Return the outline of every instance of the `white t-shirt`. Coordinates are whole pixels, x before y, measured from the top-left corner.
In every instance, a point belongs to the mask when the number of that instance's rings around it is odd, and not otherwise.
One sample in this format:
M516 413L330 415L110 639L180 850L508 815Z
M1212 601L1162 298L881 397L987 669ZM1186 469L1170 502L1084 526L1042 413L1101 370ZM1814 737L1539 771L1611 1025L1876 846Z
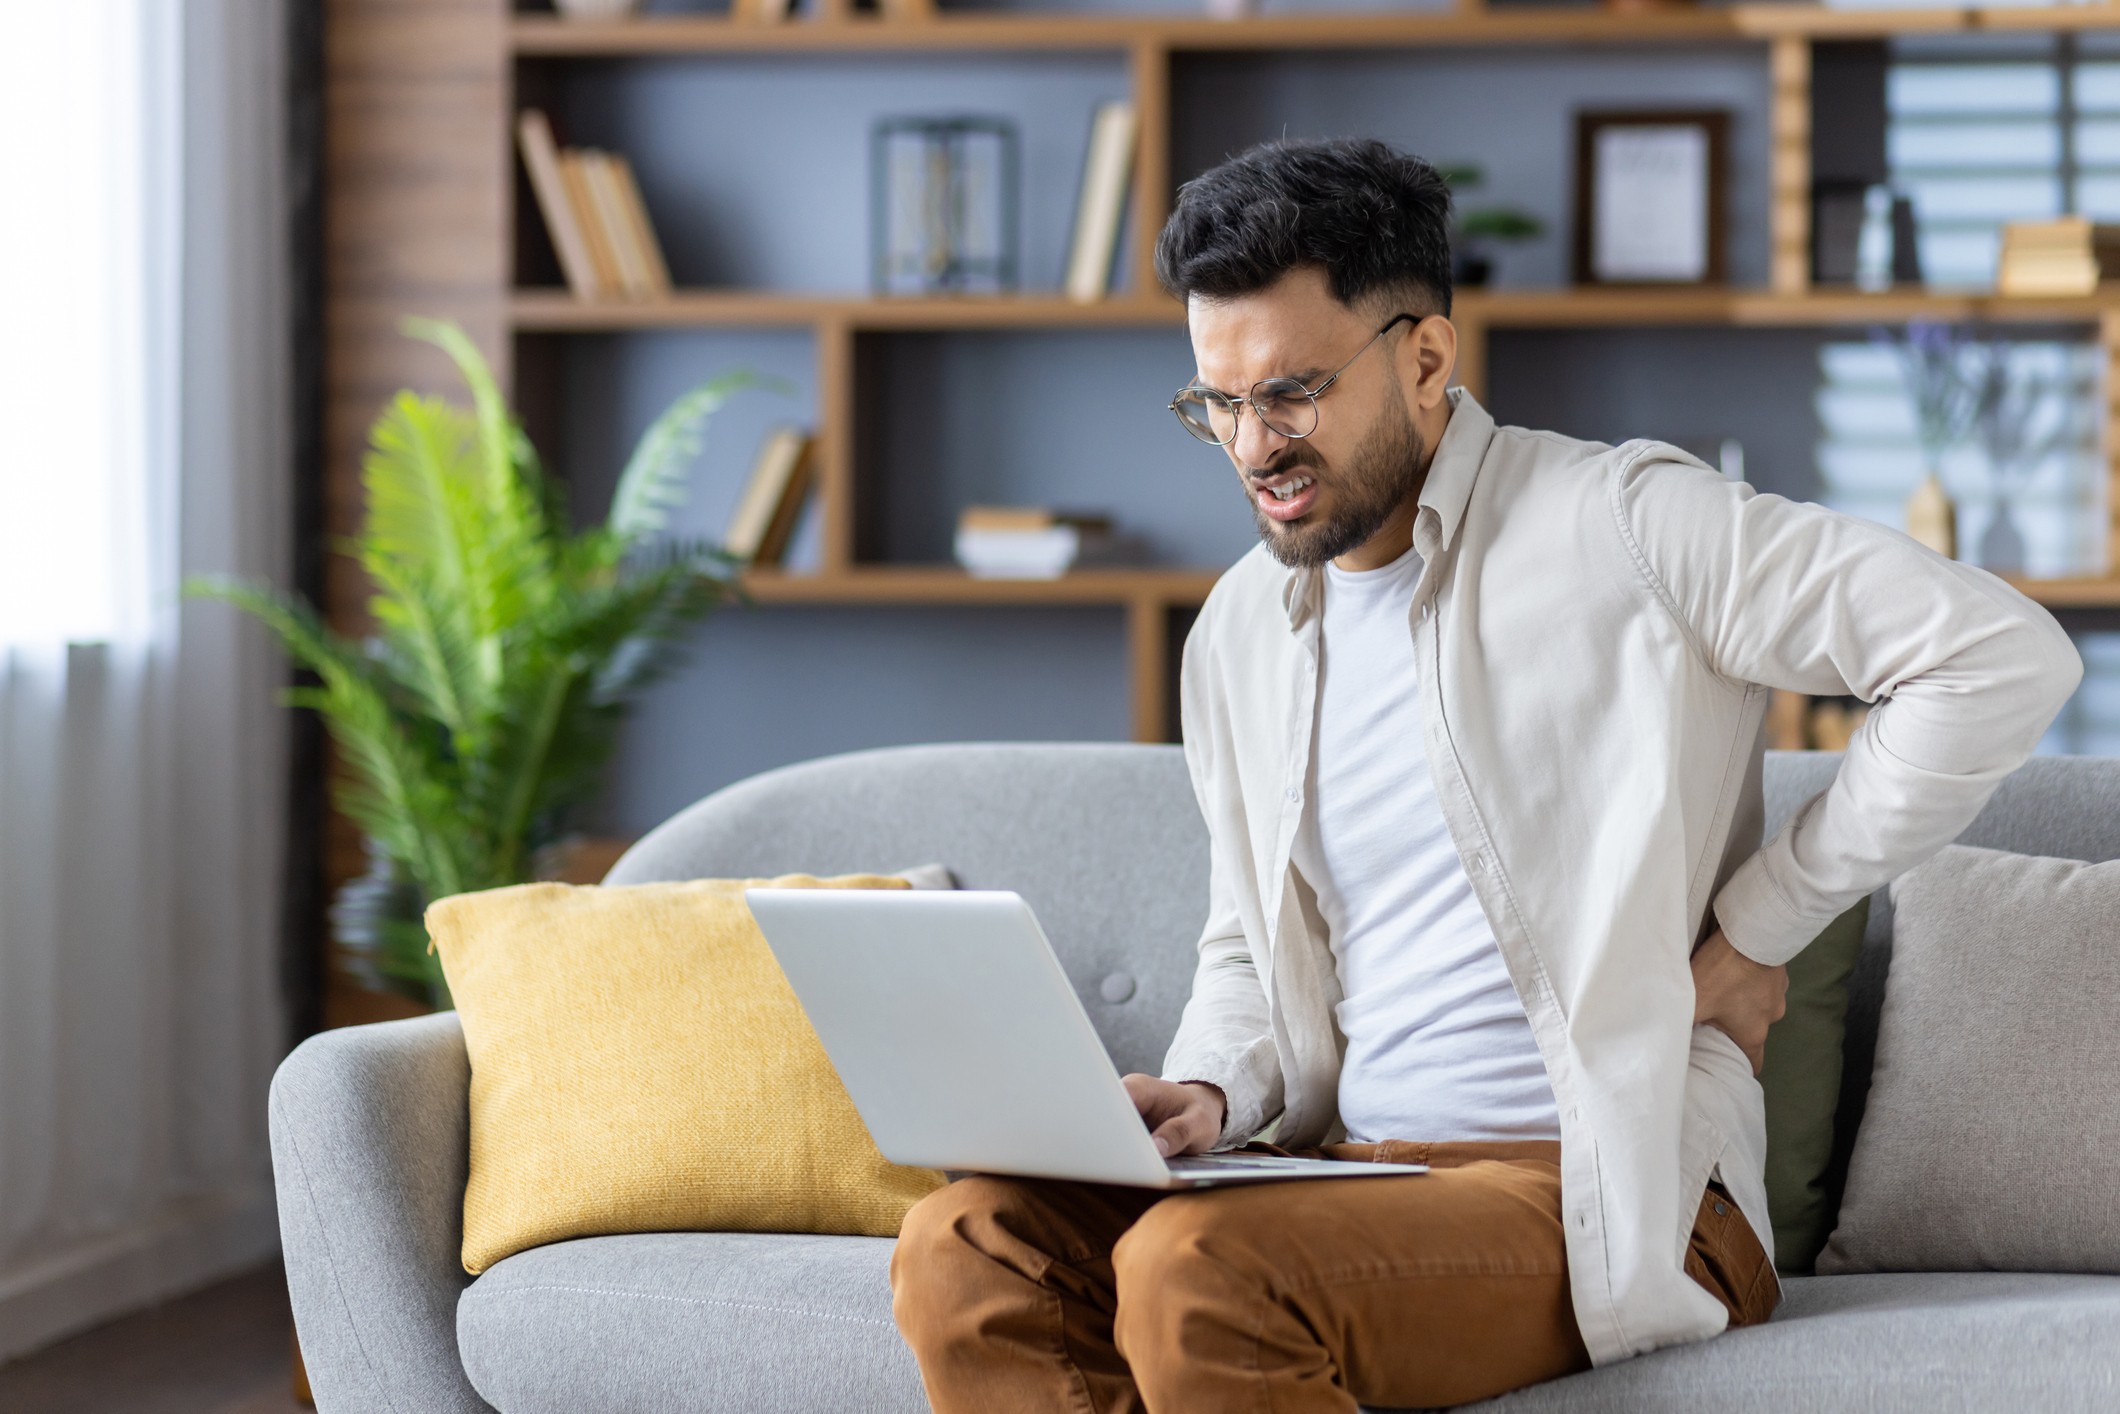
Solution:
M1338 1089L1339 1111L1350 1141L1559 1138L1556 1102L1526 1016L1437 804L1424 750L1410 612L1423 561L1411 549L1389 565L1358 573L1326 565L1317 722L1312 741L1312 792L1293 846L1294 866L1315 892L1328 930L1344 997L1335 1015L1347 1043Z

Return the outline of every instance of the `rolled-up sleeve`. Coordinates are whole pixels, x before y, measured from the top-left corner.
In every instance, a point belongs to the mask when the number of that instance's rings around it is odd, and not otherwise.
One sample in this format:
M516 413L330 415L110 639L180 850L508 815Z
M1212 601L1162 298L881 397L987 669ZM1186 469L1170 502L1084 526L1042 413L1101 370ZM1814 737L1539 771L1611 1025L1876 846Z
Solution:
M1612 511L1651 592L1660 597L1710 668L1730 680L1820 695L1851 695L1874 705L1829 787L1794 813L1779 833L1733 873L1713 901L1716 920L1737 950L1769 966L1786 962L1854 901L1924 860L1964 830L2003 778L2025 760L2082 677L2081 658L2050 614L1990 573L1940 556L1895 530L1818 506L1754 492L1655 445L1619 467L1613 483Z

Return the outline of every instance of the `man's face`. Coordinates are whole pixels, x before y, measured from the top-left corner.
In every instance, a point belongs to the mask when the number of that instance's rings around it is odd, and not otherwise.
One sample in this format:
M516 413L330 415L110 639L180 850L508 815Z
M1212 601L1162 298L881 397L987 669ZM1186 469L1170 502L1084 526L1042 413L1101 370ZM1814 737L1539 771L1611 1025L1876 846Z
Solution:
M1306 438L1289 438L1265 426L1247 406L1238 418L1236 439L1225 447L1268 550L1290 567L1321 565L1361 546L1418 493L1425 450L1394 371L1393 350L1405 324L1345 369L1318 401L1318 424ZM1241 398L1261 379L1283 375L1314 388L1364 346L1381 324L1333 299L1323 271L1303 267L1258 293L1227 301L1192 301L1188 320L1201 385Z

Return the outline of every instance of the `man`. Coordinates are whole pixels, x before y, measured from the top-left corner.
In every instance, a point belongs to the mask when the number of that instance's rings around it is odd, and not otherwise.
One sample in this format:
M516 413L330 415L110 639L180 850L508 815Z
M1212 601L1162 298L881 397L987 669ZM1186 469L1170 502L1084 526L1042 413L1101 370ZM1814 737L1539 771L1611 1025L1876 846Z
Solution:
M1158 245L1158 276L1186 305L1198 376L1171 404L1190 433L1226 451L1263 538L1214 588L1184 649L1181 698L1186 760L1212 837L1210 906L1193 993L1162 1075L1125 1082L1166 1155L1241 1145L1270 1126L1276 1145L1335 1158L1427 1161L1427 1175L1296 1182L1165 1195L1089 1184L971 1178L934 1193L909 1214L892 1267L896 1314L937 1410L1322 1410L1456 1404L1768 1318L1779 1299L1763 1180L1762 1046L1786 991L1784 964L1844 908L1952 840L2036 741L2080 677L2080 661L2048 615L1988 574L1941 558L1892 530L1734 485L1662 442L1603 444L1499 425L1451 376L1448 191L1433 167L1371 141L1268 144L1187 183ZM1762 849L1761 725L1770 687L1874 701L1832 785Z

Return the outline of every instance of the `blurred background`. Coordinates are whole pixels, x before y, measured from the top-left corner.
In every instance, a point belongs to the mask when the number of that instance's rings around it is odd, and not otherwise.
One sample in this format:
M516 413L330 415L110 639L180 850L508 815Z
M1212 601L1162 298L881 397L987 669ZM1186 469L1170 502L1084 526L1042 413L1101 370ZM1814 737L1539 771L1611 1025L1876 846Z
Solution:
M1257 141L1371 135L1444 168L1456 196L1458 377L1499 420L1604 441L1664 439L1762 490L1867 515L2010 578L2069 627L2088 673L2041 750L2120 755L2120 519L2111 375L2120 335L2120 4L1910 10L1870 4L1398 4L1375 0L565 0L84 0L0 11L10 204L0 231L0 1225L0 1407L278 1410L295 1399L264 1130L263 1092L277 1058L309 1031L445 1005L417 917L436 893L539 876L593 882L630 839L732 781L831 752L938 740L1174 740L1177 655L1207 588L1256 538L1220 453L1188 439L1164 406L1193 373L1180 308L1156 290L1147 255L1178 184ZM1774 746L1831 749L1860 727L1864 703L1783 697L1769 722ZM482 362L521 429L469 412Z

